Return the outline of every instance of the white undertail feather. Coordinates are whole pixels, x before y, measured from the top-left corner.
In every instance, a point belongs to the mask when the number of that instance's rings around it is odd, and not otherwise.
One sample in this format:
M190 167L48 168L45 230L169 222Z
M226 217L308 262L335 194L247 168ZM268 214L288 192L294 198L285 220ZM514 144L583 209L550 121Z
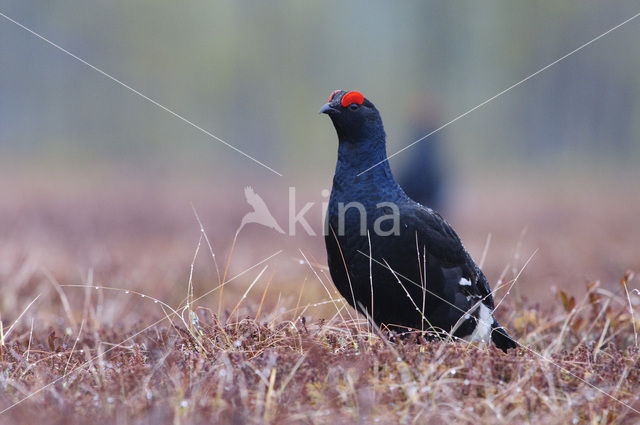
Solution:
M471 286L471 281L463 277L463 278L460 279L459 284L461 286Z
M491 311L488 307L481 303L479 307L478 321L474 330L472 334L466 337L465 339L471 342L480 342L489 343L491 340L491 335L492 325L494 320Z

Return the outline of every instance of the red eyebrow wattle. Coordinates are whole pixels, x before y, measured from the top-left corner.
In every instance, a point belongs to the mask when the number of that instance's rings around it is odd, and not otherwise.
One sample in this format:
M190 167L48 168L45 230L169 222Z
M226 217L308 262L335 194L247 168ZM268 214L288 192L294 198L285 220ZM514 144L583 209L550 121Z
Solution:
M331 102L336 93L338 93L342 90L335 90L330 94L329 98L329 102Z
M360 105L364 102L364 98L363 94L358 91L349 91L343 96L341 100L341 104L343 107L347 107L349 105L353 103Z

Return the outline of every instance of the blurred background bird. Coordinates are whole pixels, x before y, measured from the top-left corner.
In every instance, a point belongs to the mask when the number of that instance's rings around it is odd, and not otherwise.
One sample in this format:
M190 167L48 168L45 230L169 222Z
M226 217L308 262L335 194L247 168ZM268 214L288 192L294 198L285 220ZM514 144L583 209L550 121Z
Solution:
M446 172L451 164L445 154L444 146L446 142L438 128L444 123L442 109L440 102L435 95L426 93L413 98L408 125L411 143L421 140L409 149L411 150L398 173L398 182L408 196L412 199L439 212L445 212L448 197L452 186L451 182L446 182L451 173Z

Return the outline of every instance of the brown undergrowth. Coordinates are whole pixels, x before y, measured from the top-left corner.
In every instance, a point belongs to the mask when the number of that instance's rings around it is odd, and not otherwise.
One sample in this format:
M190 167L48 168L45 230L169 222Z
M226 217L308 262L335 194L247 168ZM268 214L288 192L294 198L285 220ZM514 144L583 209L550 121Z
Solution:
M338 296L323 265L322 240L279 240L268 229L252 228L231 245L232 233L248 206L241 204L222 214L208 188L184 196L180 190L159 189L156 197L143 190L83 193L70 189L68 196L55 185L38 195L27 181L23 187L4 186L6 201L0 211L0 424L164 424L234 423L241 424L520 424L635 424L640 420L640 353L637 340L640 327L638 280L625 268L639 269L637 253L639 203L628 201L623 209L616 200L628 192L601 191L595 201L578 189L546 198L521 182L509 197L497 198L495 185L473 189L478 199L462 197L474 209L460 208L452 220L496 289L497 316L522 346L505 354L491 346L470 345L462 341L425 341L416 335L392 340L373 329ZM188 201L194 200L204 224L199 228ZM200 228L211 232L211 241Z
M55 325L46 330L21 326L6 337L0 353L1 377L0 410L18 404L0 415L1 423L87 423L94 420L104 423L289 423L294 424L389 423L632 423L639 417L640 357L633 312L639 296L628 288L630 272L622 279L619 293L601 289L597 283L590 284L586 296L581 300L559 291L556 313L543 316L537 306L507 309L501 313L513 326L513 333L523 346L506 354L493 347L470 345L464 342L425 341L416 334L395 342L378 334L361 319L349 319L344 308L330 320L310 321L304 314L285 319L255 320L257 305L241 306L242 315L233 315L223 322L209 309L191 307L157 316L158 324L92 328L89 319L71 333Z

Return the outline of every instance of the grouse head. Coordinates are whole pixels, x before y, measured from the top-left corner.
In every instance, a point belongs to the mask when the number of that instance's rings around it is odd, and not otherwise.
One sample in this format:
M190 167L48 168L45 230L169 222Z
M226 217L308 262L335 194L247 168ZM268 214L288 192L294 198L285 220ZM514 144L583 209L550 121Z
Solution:
M319 113L326 113L331 119L337 132L338 136L340 142L357 142L375 139L384 138L384 131L380 115L375 106L358 91L351 91L335 90L330 96L328 102L320 109Z

